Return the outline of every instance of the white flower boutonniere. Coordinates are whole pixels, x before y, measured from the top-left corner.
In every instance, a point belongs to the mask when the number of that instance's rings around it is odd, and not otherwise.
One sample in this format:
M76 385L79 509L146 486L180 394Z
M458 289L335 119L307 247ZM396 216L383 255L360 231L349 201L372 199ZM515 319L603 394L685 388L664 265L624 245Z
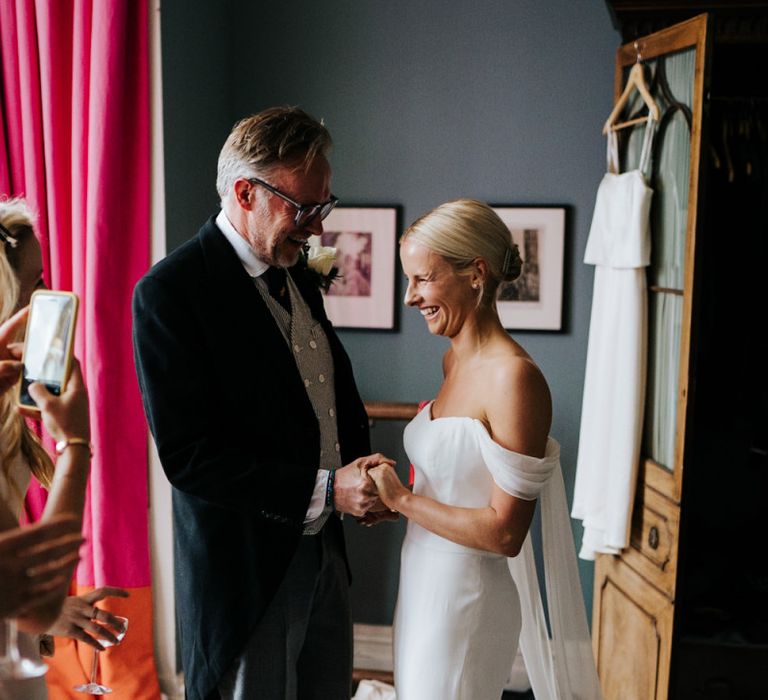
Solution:
M307 266L307 270L311 273L320 288L327 292L339 273L338 267L334 265L337 255L337 248L319 245L319 237L313 236L306 245L304 249L304 254Z

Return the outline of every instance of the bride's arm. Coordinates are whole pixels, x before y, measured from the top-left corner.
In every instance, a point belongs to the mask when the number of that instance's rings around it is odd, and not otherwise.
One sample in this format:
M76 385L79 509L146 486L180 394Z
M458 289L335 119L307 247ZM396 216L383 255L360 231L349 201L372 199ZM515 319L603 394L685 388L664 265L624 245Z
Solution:
M527 501L510 495L494 485L489 506L482 508L467 508L447 505L426 497L411 493L400 481L391 467L381 466L368 472L376 482L383 503L438 535L462 545L510 556L518 555L526 536L535 510L535 501ZM494 441L509 450L539 458L544 456L551 419L551 400L545 380L536 366L531 362L521 358L500 368L491 379L494 390L487 395L486 414L490 434Z
M447 505L427 497L411 493L400 481L392 467L384 465L368 470L379 490L379 495L386 505L434 533L459 544L512 557L519 553L531 522L535 509L535 501L526 501L507 494L494 485L491 504L484 508L467 508Z

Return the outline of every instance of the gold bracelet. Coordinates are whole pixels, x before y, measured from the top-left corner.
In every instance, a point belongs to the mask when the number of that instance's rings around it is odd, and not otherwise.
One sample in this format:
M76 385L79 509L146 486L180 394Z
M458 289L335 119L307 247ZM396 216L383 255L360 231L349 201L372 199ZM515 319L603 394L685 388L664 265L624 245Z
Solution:
M87 449L91 458L93 455L93 448L91 442L84 438L73 437L56 442L55 446L55 450L58 455L61 455L68 446L81 446Z

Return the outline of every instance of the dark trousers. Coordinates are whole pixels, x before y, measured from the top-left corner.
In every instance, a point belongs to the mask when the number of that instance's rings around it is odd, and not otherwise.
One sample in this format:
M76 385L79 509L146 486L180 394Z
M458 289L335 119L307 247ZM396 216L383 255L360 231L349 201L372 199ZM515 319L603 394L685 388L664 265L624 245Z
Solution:
M244 650L221 680L218 687L221 700L349 700L351 693L352 651L352 629L349 602L347 570L338 545L327 532L328 528L324 528L316 535L303 537L279 590Z

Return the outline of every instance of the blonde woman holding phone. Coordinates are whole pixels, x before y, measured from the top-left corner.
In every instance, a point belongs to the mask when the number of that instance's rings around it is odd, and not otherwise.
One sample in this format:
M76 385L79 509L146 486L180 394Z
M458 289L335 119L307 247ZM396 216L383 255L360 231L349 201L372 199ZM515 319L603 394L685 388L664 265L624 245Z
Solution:
M55 396L40 384L32 384L28 390L40 409L28 415L41 419L47 432L57 443L56 465L25 422L24 411L17 404L13 376L18 380L21 367L21 345L12 341L19 340L27 315L26 306L34 290L44 288L40 247L34 232L34 218L24 199L0 200L0 392L0 537L31 537L15 531L32 474L48 489L48 498L37 532L56 537L47 563L15 569L34 581L27 598L5 614L18 624L21 653L34 659L38 651L37 634L48 633L71 636L101 647L87 632L114 643L115 635L94 621L119 626L106 611L96 609L92 603L109 595L127 596L121 589L99 589L85 596L65 598L78 559L77 550L81 542L82 517L91 456L88 396L78 361L73 359L69 381L60 396ZM45 698L47 694L43 677L22 681L4 680L0 686L16 700ZM27 552L23 546L12 546L17 557ZM45 582L40 582L41 569L49 574Z

